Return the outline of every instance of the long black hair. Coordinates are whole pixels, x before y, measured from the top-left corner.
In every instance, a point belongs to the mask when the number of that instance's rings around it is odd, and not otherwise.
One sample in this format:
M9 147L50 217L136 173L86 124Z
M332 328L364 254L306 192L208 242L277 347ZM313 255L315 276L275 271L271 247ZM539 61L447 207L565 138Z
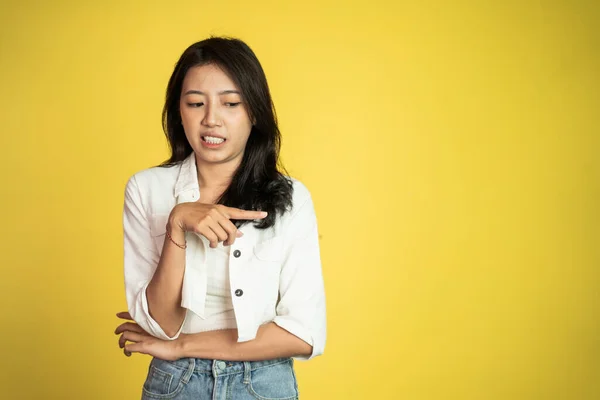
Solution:
M178 165L194 151L186 138L183 127L179 107L183 81L189 69L198 66L213 64L224 70L238 87L251 119L254 123L246 145L242 161L235 173L229 186L216 203L241 209L267 211L269 216L255 223L256 227L262 229L273 226L277 217L292 207L293 185L279 161L281 138L274 107L264 72L256 56L247 44L237 38L211 37L191 45L184 51L176 65L167 86L165 103L162 114L163 128L171 149L171 157L160 165L164 167ZM239 227L248 221L233 221Z

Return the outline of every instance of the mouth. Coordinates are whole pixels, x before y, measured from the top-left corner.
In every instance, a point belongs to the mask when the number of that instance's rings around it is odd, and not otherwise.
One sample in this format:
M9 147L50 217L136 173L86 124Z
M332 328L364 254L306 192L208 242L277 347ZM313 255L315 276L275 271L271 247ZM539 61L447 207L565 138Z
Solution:
M224 138L214 136L210 136L206 135L208 136L201 136L201 138L204 142L208 144L217 145L221 144L227 140Z

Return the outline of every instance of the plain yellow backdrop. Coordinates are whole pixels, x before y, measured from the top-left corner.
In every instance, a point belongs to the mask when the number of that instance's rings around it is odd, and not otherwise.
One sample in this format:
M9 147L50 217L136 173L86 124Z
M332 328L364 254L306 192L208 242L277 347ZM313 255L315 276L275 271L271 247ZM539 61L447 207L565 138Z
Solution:
M159 121L166 83L179 54L190 44L211 34L236 36L248 42L257 54L267 74L283 131L283 161L291 174L306 183L313 195L319 220L328 305L328 343L324 356L297 365L302 399L512 400L549 399L588 400L600 398L599 193L599 3L595 1L226 1L0 1L0 77L1 155L0 398L14 399L138 399L149 361L145 356L124 357L117 346L115 313L125 309L122 269L122 208L124 184L131 174L165 160L168 152Z

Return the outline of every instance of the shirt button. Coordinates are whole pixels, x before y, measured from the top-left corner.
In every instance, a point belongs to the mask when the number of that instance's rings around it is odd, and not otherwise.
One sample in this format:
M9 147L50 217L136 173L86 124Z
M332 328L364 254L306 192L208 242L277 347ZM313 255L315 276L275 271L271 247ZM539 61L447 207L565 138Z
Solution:
M239 250L235 250L233 253L234 257L239 258L241 255L241 251Z
M235 294L237 297L241 297L243 295L243 291L241 289L237 289L235 292Z
M218 361L217 364L217 368L220 370L224 370L226 367L226 363L222 361Z

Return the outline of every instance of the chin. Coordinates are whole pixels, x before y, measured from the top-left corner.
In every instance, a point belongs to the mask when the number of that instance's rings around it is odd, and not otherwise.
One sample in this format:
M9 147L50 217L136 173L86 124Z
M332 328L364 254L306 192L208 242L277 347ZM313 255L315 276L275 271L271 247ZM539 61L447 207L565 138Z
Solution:
M206 154L206 152L202 151L198 153L196 153L197 159L198 160L205 163L212 163L216 164L225 162L227 159L227 157L223 155L219 154Z

